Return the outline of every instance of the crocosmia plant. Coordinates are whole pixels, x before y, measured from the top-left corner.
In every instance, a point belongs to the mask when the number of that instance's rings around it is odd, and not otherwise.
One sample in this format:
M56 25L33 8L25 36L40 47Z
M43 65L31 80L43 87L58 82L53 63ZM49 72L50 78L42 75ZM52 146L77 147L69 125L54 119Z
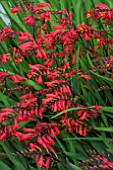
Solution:
M9 145L17 143L21 146L22 150L17 149L15 153L11 153L16 156L21 155L26 158L32 167L46 169L72 170L87 169L113 169L113 152L110 152L110 147L113 151L112 140L112 124L113 102L112 98L113 76L113 35L112 31L113 11L107 5L100 3L95 6L92 10L87 9L84 14L85 22L76 25L74 19L73 12L66 9L54 10L51 4L46 2L33 4L29 2L11 8L9 12L13 19L21 16L20 25L14 28L12 20L10 28L5 26L0 29L0 42L1 46L0 59L0 93L1 97L0 102L0 142ZM99 150L100 141L105 141L101 145L103 149Z

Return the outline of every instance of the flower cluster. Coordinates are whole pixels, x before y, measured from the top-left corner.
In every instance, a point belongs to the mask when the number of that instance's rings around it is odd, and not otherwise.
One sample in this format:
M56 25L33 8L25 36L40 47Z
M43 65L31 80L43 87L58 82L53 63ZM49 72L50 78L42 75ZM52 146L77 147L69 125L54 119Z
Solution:
M101 154L97 152L96 154L95 151L88 151L91 152L92 156L91 154L91 157L86 160L81 162L80 165L81 168L85 170L89 169L93 169L91 168L95 169L96 168L98 170L102 169L103 170L109 170L107 169L112 170L113 168L113 162L111 162L104 156L106 155L101 155Z

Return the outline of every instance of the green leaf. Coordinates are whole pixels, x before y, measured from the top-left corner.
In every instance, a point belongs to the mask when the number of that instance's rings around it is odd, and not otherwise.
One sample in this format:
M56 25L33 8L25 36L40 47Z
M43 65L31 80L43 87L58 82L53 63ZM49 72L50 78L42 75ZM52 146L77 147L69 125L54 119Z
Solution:
M74 170L83 170L77 166L72 164L73 163L69 163L70 165L73 169Z
M94 130L101 131L109 132L113 132L113 127L94 127Z
M108 84L108 82L112 83L113 86L113 80L104 76L102 76L92 71L90 71L91 73L99 78L105 80Z
M106 112L113 113L113 107L103 106L101 109L101 111Z
M80 140L93 141L109 141L110 139L111 138L98 137L75 137L71 138L66 138L62 139L67 141L68 139L69 141L72 140Z
M68 168L65 168L60 162L58 165L59 170L66 170Z
M0 169L3 170L14 170L12 169L6 165L6 164L1 161L0 162Z
M80 69L79 68L80 60L80 55L79 57L80 51L80 46L79 46L76 52L76 66L75 64L76 68Z
M5 107L9 107L13 104L15 104L15 101L10 98L2 93L1 91L0 93L0 97L3 102Z
M22 163L21 164L22 159L21 162L19 158L20 157L14 157L16 156L12 155L12 153L10 149L7 145L5 141L4 142L0 142L0 144L3 148L5 151L7 155L7 156L14 165L15 166L15 170L21 170L19 169L24 170L26 170ZM23 160L24 161L24 158ZM25 162L23 162L23 163L24 163Z

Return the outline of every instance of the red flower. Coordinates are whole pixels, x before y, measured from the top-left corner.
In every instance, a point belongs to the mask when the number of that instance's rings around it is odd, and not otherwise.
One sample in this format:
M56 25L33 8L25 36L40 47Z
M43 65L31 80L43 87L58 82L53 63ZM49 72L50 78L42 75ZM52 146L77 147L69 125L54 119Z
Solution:
M33 135L32 133L25 134L20 132L15 132L15 136L17 137L19 141L26 140L30 139Z
M86 18L92 18L94 16L94 12L90 10L86 10L86 14L85 12Z
M76 63L76 52L74 52L72 56L72 64L75 65Z
M32 16L26 16L28 17L24 17L23 19L26 23L28 25L33 26L34 22L35 23L36 20L37 19Z
M9 62L10 58L10 54L3 54L0 56L1 62L6 63L7 63L8 60Z
M91 39L93 36L93 32L94 30L92 26L89 26L84 23L82 24L80 24L77 28L77 32L82 34L83 38L86 40L91 40Z
M11 28L5 27L4 28L0 30L0 41L4 41L9 40L7 39L13 37L14 33L14 32Z
M19 11L21 12L23 10L19 7L15 7L17 8L12 8L11 11L14 15L15 14Z
M85 74L81 72L79 72L80 76L77 78L83 78L87 80L90 80L91 79L90 76Z
M12 128L14 132L15 133L17 129L21 128L20 127L20 125L17 120L18 119L14 119L14 123Z
M46 20L44 21L46 22L50 20L50 15L49 11L47 11L45 12L41 14L40 13L40 17L42 20Z
M33 99L26 100L26 103L24 105L25 108L29 106L29 105L33 105L37 104L37 98L33 98Z
M49 3L38 3L38 8L48 7L52 7L51 6Z
M22 50L23 54L26 54L26 52L34 50L37 48L37 44L33 41L29 41L25 43L24 43L19 46L20 49Z
M9 108L5 108L0 110L3 112L0 112L0 117L5 117L13 113L14 113L14 109Z
M0 77L2 80L2 78L7 76L10 75L6 72L0 72Z
M15 64L18 64L24 60L24 56L22 56L20 49L18 49L14 47L13 51L14 59L13 60Z
M96 8L94 9L108 9L108 6L104 4L100 3L94 7Z
M50 163L51 157L48 157L45 164L44 165L46 169L49 169L50 165Z
M33 36L30 34L26 32L18 32L16 33L18 36L18 40L20 44L26 42L24 41L33 40Z
M37 166L41 167L44 166L44 156L42 155L41 154L40 158L36 157L37 165Z
M94 9L96 13L96 18L103 18L101 19L105 20L107 16L107 11L105 10L106 11L102 11L100 10L109 9L107 5L100 3L96 6L95 7Z
M43 82L41 74L40 76L36 78L36 83L38 84L42 84Z
M34 98L34 94L33 96L32 91L29 91L31 92L20 97L22 100L26 100Z
M0 141L2 141L6 138L7 138L8 135L6 127L5 126L4 131L0 137Z
M102 107L103 106L95 105L93 106L91 106L91 108L95 108L96 110L100 110Z
M24 81L25 83L26 80L27 79L17 74L13 74L15 75L11 75L10 77L14 83L16 83Z
M43 148L47 149L47 147L45 143L40 136L39 138L38 136L37 141Z

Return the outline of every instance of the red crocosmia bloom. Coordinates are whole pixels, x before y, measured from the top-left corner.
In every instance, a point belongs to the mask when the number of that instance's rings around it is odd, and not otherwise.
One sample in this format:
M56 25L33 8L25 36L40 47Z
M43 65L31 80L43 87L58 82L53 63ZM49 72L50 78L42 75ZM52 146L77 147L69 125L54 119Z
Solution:
M50 165L50 163L51 157L48 157L45 164L44 165L46 169L49 169Z
M82 124L81 126L80 124L78 131L76 132L82 136L83 134Z
M86 33L84 33L83 36L85 40L90 40L91 39L90 35L89 35Z
M43 58L47 60L48 58L46 53L43 48L40 48L40 52L42 53Z
M17 74L13 74L15 75L11 75L10 77L14 83L23 82L24 81L25 83L26 80L27 79Z
M33 135L32 133L25 134L20 132L15 132L15 136L17 137L19 141L26 140L30 139Z
M7 76L10 75L6 72L0 72L0 77L2 80L2 78Z
M45 112L45 108L44 107L40 107L39 112L39 116L41 120L43 118L42 113Z
M46 145L40 136L38 136L37 141L43 148L47 149L47 146Z
M50 7L52 6L48 3L37 3L38 7L39 8L46 7Z
M87 134L87 127L84 127L83 131L82 136L86 136Z
M113 61L113 56L110 55L110 61Z
M46 20L44 21L46 22L50 20L50 15L49 11L47 11L45 12L41 14L40 13L40 17L42 20Z
M67 61L64 65L64 69L66 69L70 68L70 63L68 62Z
M90 76L85 74L81 72L79 72L80 76L77 78L83 78L87 80L91 80Z
M36 77L36 83L38 84L42 84L43 82L41 74L39 77Z
M50 142L50 140L48 140L48 138L46 136L42 136L42 139L46 144L53 144ZM50 138L52 138L50 137ZM53 140L51 139L51 140Z
M80 126L76 127L76 133L77 133L82 136L86 136L87 128L88 127L84 127L84 129L82 125L78 125Z
M44 63L44 67L45 66L51 67L54 62L54 60L47 59Z
M109 10L107 10L106 18L106 22L105 25L108 25L110 23L112 15L111 16L111 11Z
M28 17L24 17L23 19L26 23L28 25L33 26L34 22L35 23L36 20L37 19L32 16L26 16Z
M3 54L0 56L1 62L6 63L7 63L8 60L10 60L10 54Z
M36 132L35 129L29 128L23 128L24 132L35 133Z
M0 110L2 110L2 112L13 112L15 111L11 108L4 108Z
M26 100L26 102L24 106L25 108L29 106L30 105L38 103L37 102L37 98L33 98L33 99Z
M83 38L86 40L92 40L90 39L94 36L93 35L94 30L92 26L89 26L84 23L79 25L78 24L77 31L77 32L82 34Z
M42 53L41 54L40 50L35 50L36 54L35 58L43 58Z
M34 149L32 150L36 149L39 149L40 150L36 143L30 143L30 147L29 145L30 149ZM37 156L37 158L38 158L38 157Z
M41 12L42 11L42 7L34 6L27 6L26 8L34 14L37 14Z
M22 100L25 100L28 99L26 100L34 98L34 94L33 96L32 91L29 91L31 92L20 97Z
M107 169L110 169L113 168L113 162L108 161L104 156L101 156L101 155L94 155L94 156L92 156L93 159L98 159L99 160L99 164L104 166L102 166L102 169L108 170ZM105 168L103 168L105 166ZM108 168L106 169L106 168Z
M76 52L74 52L72 56L72 64L75 65L76 63Z
M16 58L13 60L15 64L18 64L24 60L24 58L25 57L21 56L17 58Z
M80 116L80 120L84 120L88 121L88 117L90 116L88 111L84 111L81 117Z
M50 132L52 137L56 137L57 135L57 131L55 131L56 129L51 128Z
M94 16L94 12L90 10L86 10L86 14L85 12L86 18L92 18Z
M11 11L14 15L15 14L20 11L21 13L22 9L19 7L15 7L17 8L12 8Z
M25 55L26 53L26 52L34 50L38 47L37 46L35 42L36 41L30 41L25 43L24 43L19 46L19 47L22 51Z
M91 108L96 108L94 109L99 110L103 107L102 106L96 105L95 106L91 106Z
M24 122L29 120L32 121L35 119L29 116L24 114L25 115L21 114L18 114L18 117L17 118L19 122Z
M48 85L46 86L54 87L55 84L59 84L65 82L63 80L59 81L61 80L56 80L49 82L45 82L44 84Z
M47 144L47 149L48 149L52 152L53 152L56 157L57 157L57 156L54 150L51 146Z
M24 56L22 56L20 49L18 49L14 47L13 51L14 59L13 60L15 64L17 64L23 61L24 60Z
M0 41L5 41L9 38L13 37L14 33L15 33L11 28L5 27L4 28L0 30Z
M39 161L39 155L36 155L36 163L40 162Z
M7 138L8 135L6 127L5 126L4 131L0 137L0 141L2 141L6 138Z
M34 109L32 107L31 113L29 114L37 116L39 115L40 117L38 107L36 105ZM42 117L42 116L41 115L41 117Z
M56 136L60 134L60 131L58 127L56 126L54 126L54 131L55 129Z
M55 142L50 136L46 136L47 139L49 143L50 144L54 145L55 143Z
M18 119L14 119L14 123L12 128L14 132L15 133L17 129L21 128L20 127L20 125L17 120Z
M28 40L33 40L33 36L30 34L26 32L17 32L16 34L18 35L18 39L19 43L23 43Z
M41 167L44 166L44 156L42 154L39 159L38 156L36 160L37 162L38 160L37 165L37 166Z
M10 108L4 108L6 109L1 109L2 112L0 112L0 117L5 117L15 112L14 111L14 110Z
M96 18L103 18L101 19L105 20L107 16L107 11L101 11L101 9L104 10L105 9L109 9L107 5L100 3L96 6L95 7L94 9L96 13Z
M97 5L96 5L94 9L108 9L108 6L104 4L100 3Z

